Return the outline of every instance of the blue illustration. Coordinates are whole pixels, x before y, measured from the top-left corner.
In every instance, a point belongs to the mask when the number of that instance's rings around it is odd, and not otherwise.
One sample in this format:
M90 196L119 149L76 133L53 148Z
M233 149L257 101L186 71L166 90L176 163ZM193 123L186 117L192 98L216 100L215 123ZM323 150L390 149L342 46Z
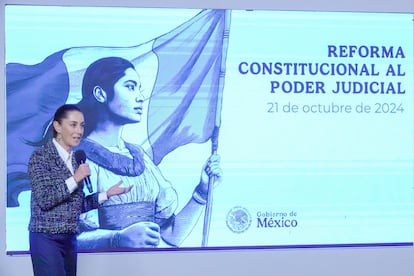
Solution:
M179 246L188 235L205 208L204 246L208 236L208 231L211 188L215 181L220 181L221 171L217 153L221 106L229 26L229 10L203 10L193 18L171 31L146 43L131 47L75 47L62 50L52 54L39 64L29 65L10 63L6 64L7 95L7 207L19 207L18 195L31 188L27 174L27 163L32 151L50 137L50 125L54 110L64 103L76 103L84 113L86 124L84 138L79 148L86 152L91 171L91 178L94 192L101 192L121 180L125 186L133 186L131 192L112 198L104 203L98 211L85 214L81 220L82 229L78 239L80 250L120 248L162 247ZM208 141L212 143L212 155L208 158L200 177L200 183L194 183L194 192L188 203L181 211L177 212L177 192L158 167L165 156L179 147L191 143L204 143ZM125 125L142 122L146 127L146 143L148 147L123 140L122 135ZM143 63L154 73L150 97L143 98L140 70Z

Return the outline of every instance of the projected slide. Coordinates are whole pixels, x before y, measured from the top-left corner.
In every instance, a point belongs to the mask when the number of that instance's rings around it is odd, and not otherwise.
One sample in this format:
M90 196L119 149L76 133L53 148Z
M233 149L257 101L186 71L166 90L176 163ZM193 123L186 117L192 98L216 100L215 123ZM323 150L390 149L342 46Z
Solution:
M5 33L7 172L6 240L8 254L28 253L28 225L30 217L30 183L27 173L27 164L32 151L49 138L51 120L57 107L65 103L78 104L84 112L86 124L83 140L79 147L86 152L94 192L104 192L120 179L134 188L129 193L104 202L100 208L81 215L78 239L79 251L108 251L220 249L402 245L411 246L414 240L413 145L413 34L412 14L171 9L21 6L8 5L5 11ZM114 116L110 108L113 98L102 98L97 87L117 94L116 64L124 60L131 62L140 79L139 98L121 104L120 117L134 101L143 101L141 118L113 129L99 128ZM160 236L157 246L148 246L140 240L139 231L147 223L158 224ZM207 177L209 160L220 156L221 177ZM102 86L93 86L101 80Z

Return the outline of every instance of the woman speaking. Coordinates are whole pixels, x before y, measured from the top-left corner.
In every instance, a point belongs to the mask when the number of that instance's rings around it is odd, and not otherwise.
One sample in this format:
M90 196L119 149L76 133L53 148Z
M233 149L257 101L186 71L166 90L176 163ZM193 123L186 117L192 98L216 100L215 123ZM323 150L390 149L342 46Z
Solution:
M92 194L86 197L83 191L83 182L90 174L89 164L77 164L71 149L79 145L84 129L84 117L79 108L74 105L62 105L55 113L53 120L53 138L32 153L29 163L28 173L31 181L31 216L29 226L29 234L31 257L35 276L54 275L52 276L76 275L77 263L77 247L76 236L79 229L79 214L95 208L112 196L122 194L130 191L130 187L121 188L122 181L120 181L104 192Z

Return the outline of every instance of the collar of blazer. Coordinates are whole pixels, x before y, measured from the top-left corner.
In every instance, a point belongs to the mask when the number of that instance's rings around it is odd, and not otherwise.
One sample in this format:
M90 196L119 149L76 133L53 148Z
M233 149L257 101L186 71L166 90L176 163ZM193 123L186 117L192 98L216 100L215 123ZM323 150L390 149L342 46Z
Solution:
M72 174L67 166L60 156L56 147L50 139L44 146L44 150L48 160L53 164L51 165L55 165L57 170L62 170L65 172L64 176L68 178L73 175ZM76 170L78 166L74 157L72 155L72 165L74 169L75 170Z

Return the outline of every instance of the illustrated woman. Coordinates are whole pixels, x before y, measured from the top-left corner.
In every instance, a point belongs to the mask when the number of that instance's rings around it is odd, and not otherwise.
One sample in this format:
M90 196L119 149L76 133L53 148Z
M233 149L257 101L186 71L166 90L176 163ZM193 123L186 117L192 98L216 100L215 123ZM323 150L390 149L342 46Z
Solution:
M179 246L190 233L203 212L205 206L209 179L214 176L220 182L222 173L218 155L212 155L207 161L201 172L200 181L194 185L194 193L183 208L177 213L178 199L176 191L172 185L162 174L160 170L142 148L138 145L129 143L123 140L122 131L126 125L141 121L144 100L141 90L141 83L140 78L132 63L119 57L108 57L96 61L88 67L83 78L82 91L82 99L78 105L83 112L86 120L84 138L78 147L86 152L91 172L92 183L96 184L95 189L99 192L107 190L113 182L123 181L123 187L132 187L128 193L118 195L110 198L101 205L96 212L90 212L83 216L81 222L83 231L78 237L79 248L86 249L123 248L135 248L165 246Z

